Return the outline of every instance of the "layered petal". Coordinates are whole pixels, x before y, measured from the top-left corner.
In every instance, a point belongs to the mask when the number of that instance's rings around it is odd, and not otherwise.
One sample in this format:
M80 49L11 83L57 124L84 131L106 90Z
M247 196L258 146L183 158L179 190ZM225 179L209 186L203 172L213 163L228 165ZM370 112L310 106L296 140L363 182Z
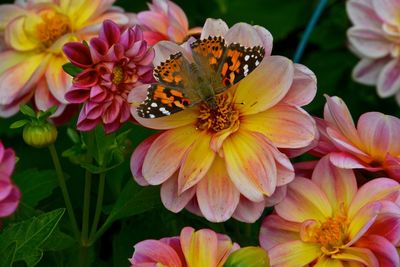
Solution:
M385 56L389 54L391 46L390 42L384 37L381 31L377 30L356 27L352 27L347 31L348 38L352 45L358 52L367 57L372 58L380 58Z
M378 59L374 59L362 58L358 63L353 70L352 75L353 79L359 82L360 83L367 85L377 85L378 79L383 69L388 63L391 60L387 58ZM388 88L385 88L385 90L380 90L386 93Z
M363 238L356 243L357 247L365 248L371 250L376 257L380 266L395 267L400 265L400 258L395 246L386 239L378 235L370 235Z
M246 198L242 195L241 194L239 202L235 211L232 217L236 219L237 220L247 223L253 223L260 218L264 210L265 206L265 200L263 200L259 202L254 202Z
M309 243L305 243L296 239L295 241L286 242L278 245L272 248L268 252L271 266L305 266L313 261L319 257L321 253L319 245Z
M388 97L392 96L397 92L400 90L400 80L399 76L400 70L400 64L398 60L397 59L393 59L384 66L381 71L378 77L377 82L377 91L379 96L383 98L384 97Z

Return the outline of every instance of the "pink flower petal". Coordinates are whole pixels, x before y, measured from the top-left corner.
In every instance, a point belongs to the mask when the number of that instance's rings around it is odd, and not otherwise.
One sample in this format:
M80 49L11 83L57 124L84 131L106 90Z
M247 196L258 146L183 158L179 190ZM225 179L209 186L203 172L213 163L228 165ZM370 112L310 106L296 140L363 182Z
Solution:
M246 198L242 195L241 194L240 199L238 205L233 215L233 218L242 222L249 223L255 223L261 216L264 210L265 206L265 202L264 200L259 202L254 202Z
M380 29L381 25L383 24L383 20L377 15L373 5L374 0L351 0L346 3L346 6L348 15L351 20L356 26L360 26L366 28Z
M299 231L301 226L300 223L290 222L283 219L277 215L273 214L266 217L263 222L261 226L259 237L260 244L265 250L269 250L277 245L282 244L300 239Z
M399 76L400 70L400 64L398 60L397 59L393 59L385 65L379 75L377 82L377 91L379 96L382 97L388 97L393 95L399 91L400 89L400 80Z
M198 131L193 127L190 126L186 127L182 127L170 130L163 133L154 141L146 155L142 168L142 172L144 177L149 184L156 185L163 183L167 179L172 176L181 164L182 158L187 150L198 137ZM172 158L171 155L175 155Z
M64 97L67 90L71 87L72 83L72 77L63 71L62 66L67 62L64 57L53 57L49 60L49 64L46 71L45 75L48 85L48 87L53 96L60 102L64 104L67 103Z
M400 266L400 260L399 255L394 245L387 240L383 237L376 235L373 235L364 237L357 242L356 246L359 247L368 249L372 251L376 257L379 263L379 266L391 267L395 267Z
M228 45L232 43L238 43L246 47L263 46L269 39L272 44L272 38L271 34L267 31L262 32L258 30L249 24L240 22L232 26L225 35L225 39ZM259 35L263 32L263 36ZM269 45L268 48L272 46L273 45Z
M227 138L223 144L224 157L229 175L236 187L244 196L252 201L257 202L262 201L264 195L272 195L276 186L276 166L273 155L269 150L264 137L259 134L254 134L244 131L239 131Z
M375 59L362 58L358 63L353 70L352 75L353 79L360 83L373 86L377 84L378 78L384 67L384 66L391 60L387 58Z
M0 217L6 217L14 213L18 206L20 201L21 195L20 190L15 186L13 186L13 188L9 195L4 199L1 201L0 202Z
M65 54L72 63L77 66L83 68L87 68L91 66L92 64L92 60L90 56L90 52L89 47L79 42L70 42L64 45L63 50Z
M352 201L357 191L357 184L356 179L354 174L352 170L341 169L334 166L330 163L329 155L322 158L315 167L312 176L312 181L316 184L322 189L329 200L330 204L334 210L338 210L341 208L347 209Z
M320 244L307 243L297 240L291 241L280 244L272 248L268 252L271 266L306 266L321 255Z
M117 24L110 20L106 20L103 22L103 26L101 29L99 33L99 38L103 39L103 40L107 41L108 45L111 46L119 41L121 34L121 32L119 27Z
M330 160L332 164L340 168L347 169L355 169L359 168L362 169L367 168L370 166L365 163L364 162L348 153L344 152L333 152L329 154L330 156Z
M340 252L336 254L331 256L332 259L336 259L344 261L354 265L357 266L380 267L377 259L371 250L363 248L350 247L348 248L343 248Z
M240 103L240 110L243 115L254 114L268 109L272 107L282 100L287 93L293 81L294 69L292 62L286 58L278 56L270 56L261 62L259 66L249 75L238 84L235 94L234 101L236 103ZM268 76L264 74L268 72Z
M192 187L181 193L179 192L178 183L178 174L176 173L162 184L160 193L162 202L167 209L175 213L179 212L194 198L196 191L196 187Z
M226 169L223 159L217 157L214 161L214 163L205 176L199 183L196 188L197 188L196 193L199 206L202 213L206 219L212 222L222 222L228 220L234 212L239 202L240 196L239 192L231 181Z
M396 25L397 25L398 21L398 17L399 15L398 11L400 8L400 2L397 0L382 0L380 1L373 1L373 7L375 11L382 20L391 24Z
M179 171L178 183L179 187L179 193L183 192L189 188L195 185L206 175L214 161L215 155L214 151L211 150L209 145L211 139L211 135L205 132L200 132L197 138L192 145L183 158L181 167Z
M377 30L356 27L352 27L347 31L348 38L351 44L356 51L360 53L364 56L370 58L380 58L385 56L390 53L391 46L390 42L386 39L381 31Z
M312 219L324 221L326 218L331 217L333 211L329 201L325 194L315 183L310 180L305 178L298 177L287 186L287 193L285 198L274 207L278 215L287 220L300 223L306 220ZM299 203L303 203L300 206Z
M205 23L203 27L203 29L201 33L200 39L205 39L209 37L210 36L220 36L224 37L226 33L227 33L229 29L227 25L223 20L219 19L214 19L208 18Z

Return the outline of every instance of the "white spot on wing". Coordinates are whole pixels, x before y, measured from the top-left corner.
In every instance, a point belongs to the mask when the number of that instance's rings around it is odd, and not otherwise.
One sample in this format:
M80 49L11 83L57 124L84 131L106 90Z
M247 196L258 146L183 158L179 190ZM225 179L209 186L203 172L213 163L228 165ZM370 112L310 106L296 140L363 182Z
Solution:
M153 114L149 114L150 119L151 118L155 118L155 115Z
M245 61L248 61L250 57L249 55L246 55L244 58Z
M152 104L151 102L151 107L157 107L158 106L157 103L153 102Z

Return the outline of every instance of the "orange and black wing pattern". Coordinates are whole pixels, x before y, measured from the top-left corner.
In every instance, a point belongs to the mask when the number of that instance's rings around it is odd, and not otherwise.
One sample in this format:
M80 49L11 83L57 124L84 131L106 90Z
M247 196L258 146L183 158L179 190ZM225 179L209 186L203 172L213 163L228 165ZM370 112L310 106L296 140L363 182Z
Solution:
M191 44L191 47L194 58L198 65L210 67L215 71L217 71L220 65L226 49L225 41L222 37L218 36L209 36L207 39L197 40Z
M149 86L147 96L145 100L137 107L137 112L140 117L147 118L156 118L160 117L167 116L180 111L186 108L191 103L189 99L184 96L183 92L160 84L153 84Z
M169 59L165 61L160 63L154 70L154 76L158 82L164 85L169 86L175 88L184 88L185 70L188 68L185 66L186 62L181 52L171 55Z

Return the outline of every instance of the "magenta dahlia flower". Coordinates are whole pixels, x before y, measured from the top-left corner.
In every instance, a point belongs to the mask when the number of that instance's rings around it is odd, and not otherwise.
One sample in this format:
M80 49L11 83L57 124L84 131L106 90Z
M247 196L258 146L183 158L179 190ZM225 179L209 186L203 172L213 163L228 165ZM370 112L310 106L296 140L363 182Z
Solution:
M71 103L84 104L81 110L77 124L77 128L82 131L88 131L94 128L99 124L103 124L106 132L109 133L118 129L122 123L127 121L130 117L130 106L127 100L128 93L140 84L152 82L152 61L154 57L154 52L144 40L142 31L137 27L132 27L122 31L117 24L107 19L103 24L98 37L92 38L88 44L73 42L68 43L63 47L64 52L73 65L84 70L74 78L72 87L66 93L65 98Z
M6 149L0 141L0 218L9 216L17 209L21 195L19 189L12 182L10 177L14 169L15 164L16 160L14 151L10 148Z

